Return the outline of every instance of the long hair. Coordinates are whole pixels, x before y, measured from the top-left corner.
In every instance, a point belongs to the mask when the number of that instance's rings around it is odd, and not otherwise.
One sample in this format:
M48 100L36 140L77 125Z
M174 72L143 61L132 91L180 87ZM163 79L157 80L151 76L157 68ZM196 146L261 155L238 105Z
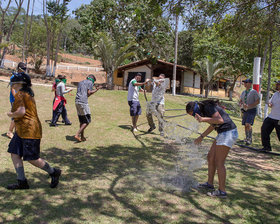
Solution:
M204 107L207 105L219 106L217 105L219 105L219 101L217 100L204 100L202 101L193 101L189 102L186 106L186 112L188 113L193 111L194 109L195 104L197 103L202 114L203 116L205 113Z
M32 97L34 97L34 93L31 87L32 85L31 80L29 76L30 75L24 74L26 73L21 73L22 80L25 82L22 84L22 88L19 90L27 93Z

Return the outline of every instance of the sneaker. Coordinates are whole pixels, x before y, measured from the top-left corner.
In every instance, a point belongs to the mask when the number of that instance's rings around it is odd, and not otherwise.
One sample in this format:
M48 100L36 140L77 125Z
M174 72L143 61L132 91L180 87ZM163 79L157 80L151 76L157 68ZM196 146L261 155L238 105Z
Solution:
M50 127L56 127L57 125L58 124L50 123Z
M19 182L15 184L11 184L7 186L7 189L10 190L16 190L29 189L29 185L28 184L27 179L23 180L16 180Z
M69 126L73 124L70 122L69 123L65 123L65 125L69 125Z
M156 127L154 126L155 127L150 127L148 130L149 133L153 131Z
M54 173L50 174L51 180L51 182L50 187L53 188L54 188L58 185L60 176L61 174L61 170L59 169L54 168Z
M215 189L213 185L212 185L207 182L204 182L206 183L198 184L198 188L201 188L213 190Z
M272 151L272 149L270 148L264 148L260 149L260 151Z
M219 190L211 191L213 192L208 192L207 195L211 197L226 198L227 197L227 193L218 189Z
M133 128L132 132L138 132L138 129L137 128Z

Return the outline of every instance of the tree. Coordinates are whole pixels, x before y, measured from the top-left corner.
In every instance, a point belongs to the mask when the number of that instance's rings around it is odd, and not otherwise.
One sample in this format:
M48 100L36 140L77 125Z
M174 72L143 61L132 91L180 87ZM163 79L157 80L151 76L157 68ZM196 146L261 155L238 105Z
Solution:
M181 31L180 33L179 31L178 49L178 64L183 65L190 67L192 67L194 58L193 52L194 50L194 43L193 45L194 40L193 37L192 32L188 31Z
M168 19L163 17L161 13L156 13L153 7L147 4L147 0L132 1L130 0L95 0L90 3L90 5L84 5L75 11L76 17L80 24L80 28L76 30L76 40L81 44L86 44L90 52L92 48L92 41L97 42L98 37L97 32L104 32L109 33L114 40L123 45L132 41L137 43L140 46L135 50L138 58L142 58L146 57L148 53L155 55L155 57L169 60L173 55L172 51L173 51L172 41L173 37Z
M196 61L195 66L196 64L197 71L202 77L203 81L203 85L204 87L204 82L206 82L205 93L205 97L208 98L209 92L209 88L212 84L212 83L217 76L218 75L224 71L219 67L221 66L221 62L220 61L216 61L215 63L214 59L210 56L208 56L202 61Z
M56 66L58 56L59 48L59 43L61 36L62 28L64 24L68 17L67 14L68 9L67 8L67 4L72 0L65 0L61 3L60 4L60 0L52 1L43 0L43 10L44 22L46 27L47 35L47 59L46 72L46 76L55 76ZM53 61L52 68L51 66L51 58ZM55 48L55 52L54 54L54 50Z
M21 10L24 0L15 0L16 6L17 4L17 9L12 21L8 29L7 35L6 36L5 41L8 42L10 41L11 33L12 35L14 25L19 14ZM2 16L0 24L1 31L2 31L3 29L3 25L5 20L5 16L7 11L9 8L11 1L9 0L7 7L4 10L1 5L0 3L0 9ZM5 55L7 50L7 47L4 47L2 53L0 53L1 58L0 65L1 66L3 66L4 60ZM0 43L1 44L3 40L3 33L1 32Z
M94 52L97 57L99 57L103 64L104 70L106 71L107 75L107 79L108 89L113 89L113 74L115 70L119 66L128 58L132 57L136 54L135 53L132 49L135 45L135 43L131 42L121 47L117 42L110 38L108 34L106 33L99 33L99 39L97 43L94 47Z

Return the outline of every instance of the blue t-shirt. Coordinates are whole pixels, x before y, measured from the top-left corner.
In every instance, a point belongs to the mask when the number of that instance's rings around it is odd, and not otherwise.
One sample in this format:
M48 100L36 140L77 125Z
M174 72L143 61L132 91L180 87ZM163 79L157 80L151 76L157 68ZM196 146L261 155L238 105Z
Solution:
M11 90L10 93L10 103L12 103L16 100L15 99L13 95ZM11 80L14 76L14 74L13 74L10 79Z

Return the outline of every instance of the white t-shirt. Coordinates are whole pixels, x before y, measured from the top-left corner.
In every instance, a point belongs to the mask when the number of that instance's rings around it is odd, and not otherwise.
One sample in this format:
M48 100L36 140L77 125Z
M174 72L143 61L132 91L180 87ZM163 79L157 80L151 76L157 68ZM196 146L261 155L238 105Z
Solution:
M139 91L141 88L140 86L136 86L133 84L137 83L136 79L135 78L131 80L128 87L128 93L127 100L130 101L139 101Z
M154 102L160 104L164 104L165 100L164 96L166 89L166 80L162 81L164 80L154 80L153 82L153 86L152 97L151 102ZM159 86L156 85L156 82L159 82Z
M280 92L278 91L276 92L275 92L269 102L270 103L272 103L271 113L268 116L269 118L277 120L280 120Z
M63 81L62 81L58 83L56 89L56 95L58 96L62 96L70 91L70 90L71 89L65 90L65 85Z

